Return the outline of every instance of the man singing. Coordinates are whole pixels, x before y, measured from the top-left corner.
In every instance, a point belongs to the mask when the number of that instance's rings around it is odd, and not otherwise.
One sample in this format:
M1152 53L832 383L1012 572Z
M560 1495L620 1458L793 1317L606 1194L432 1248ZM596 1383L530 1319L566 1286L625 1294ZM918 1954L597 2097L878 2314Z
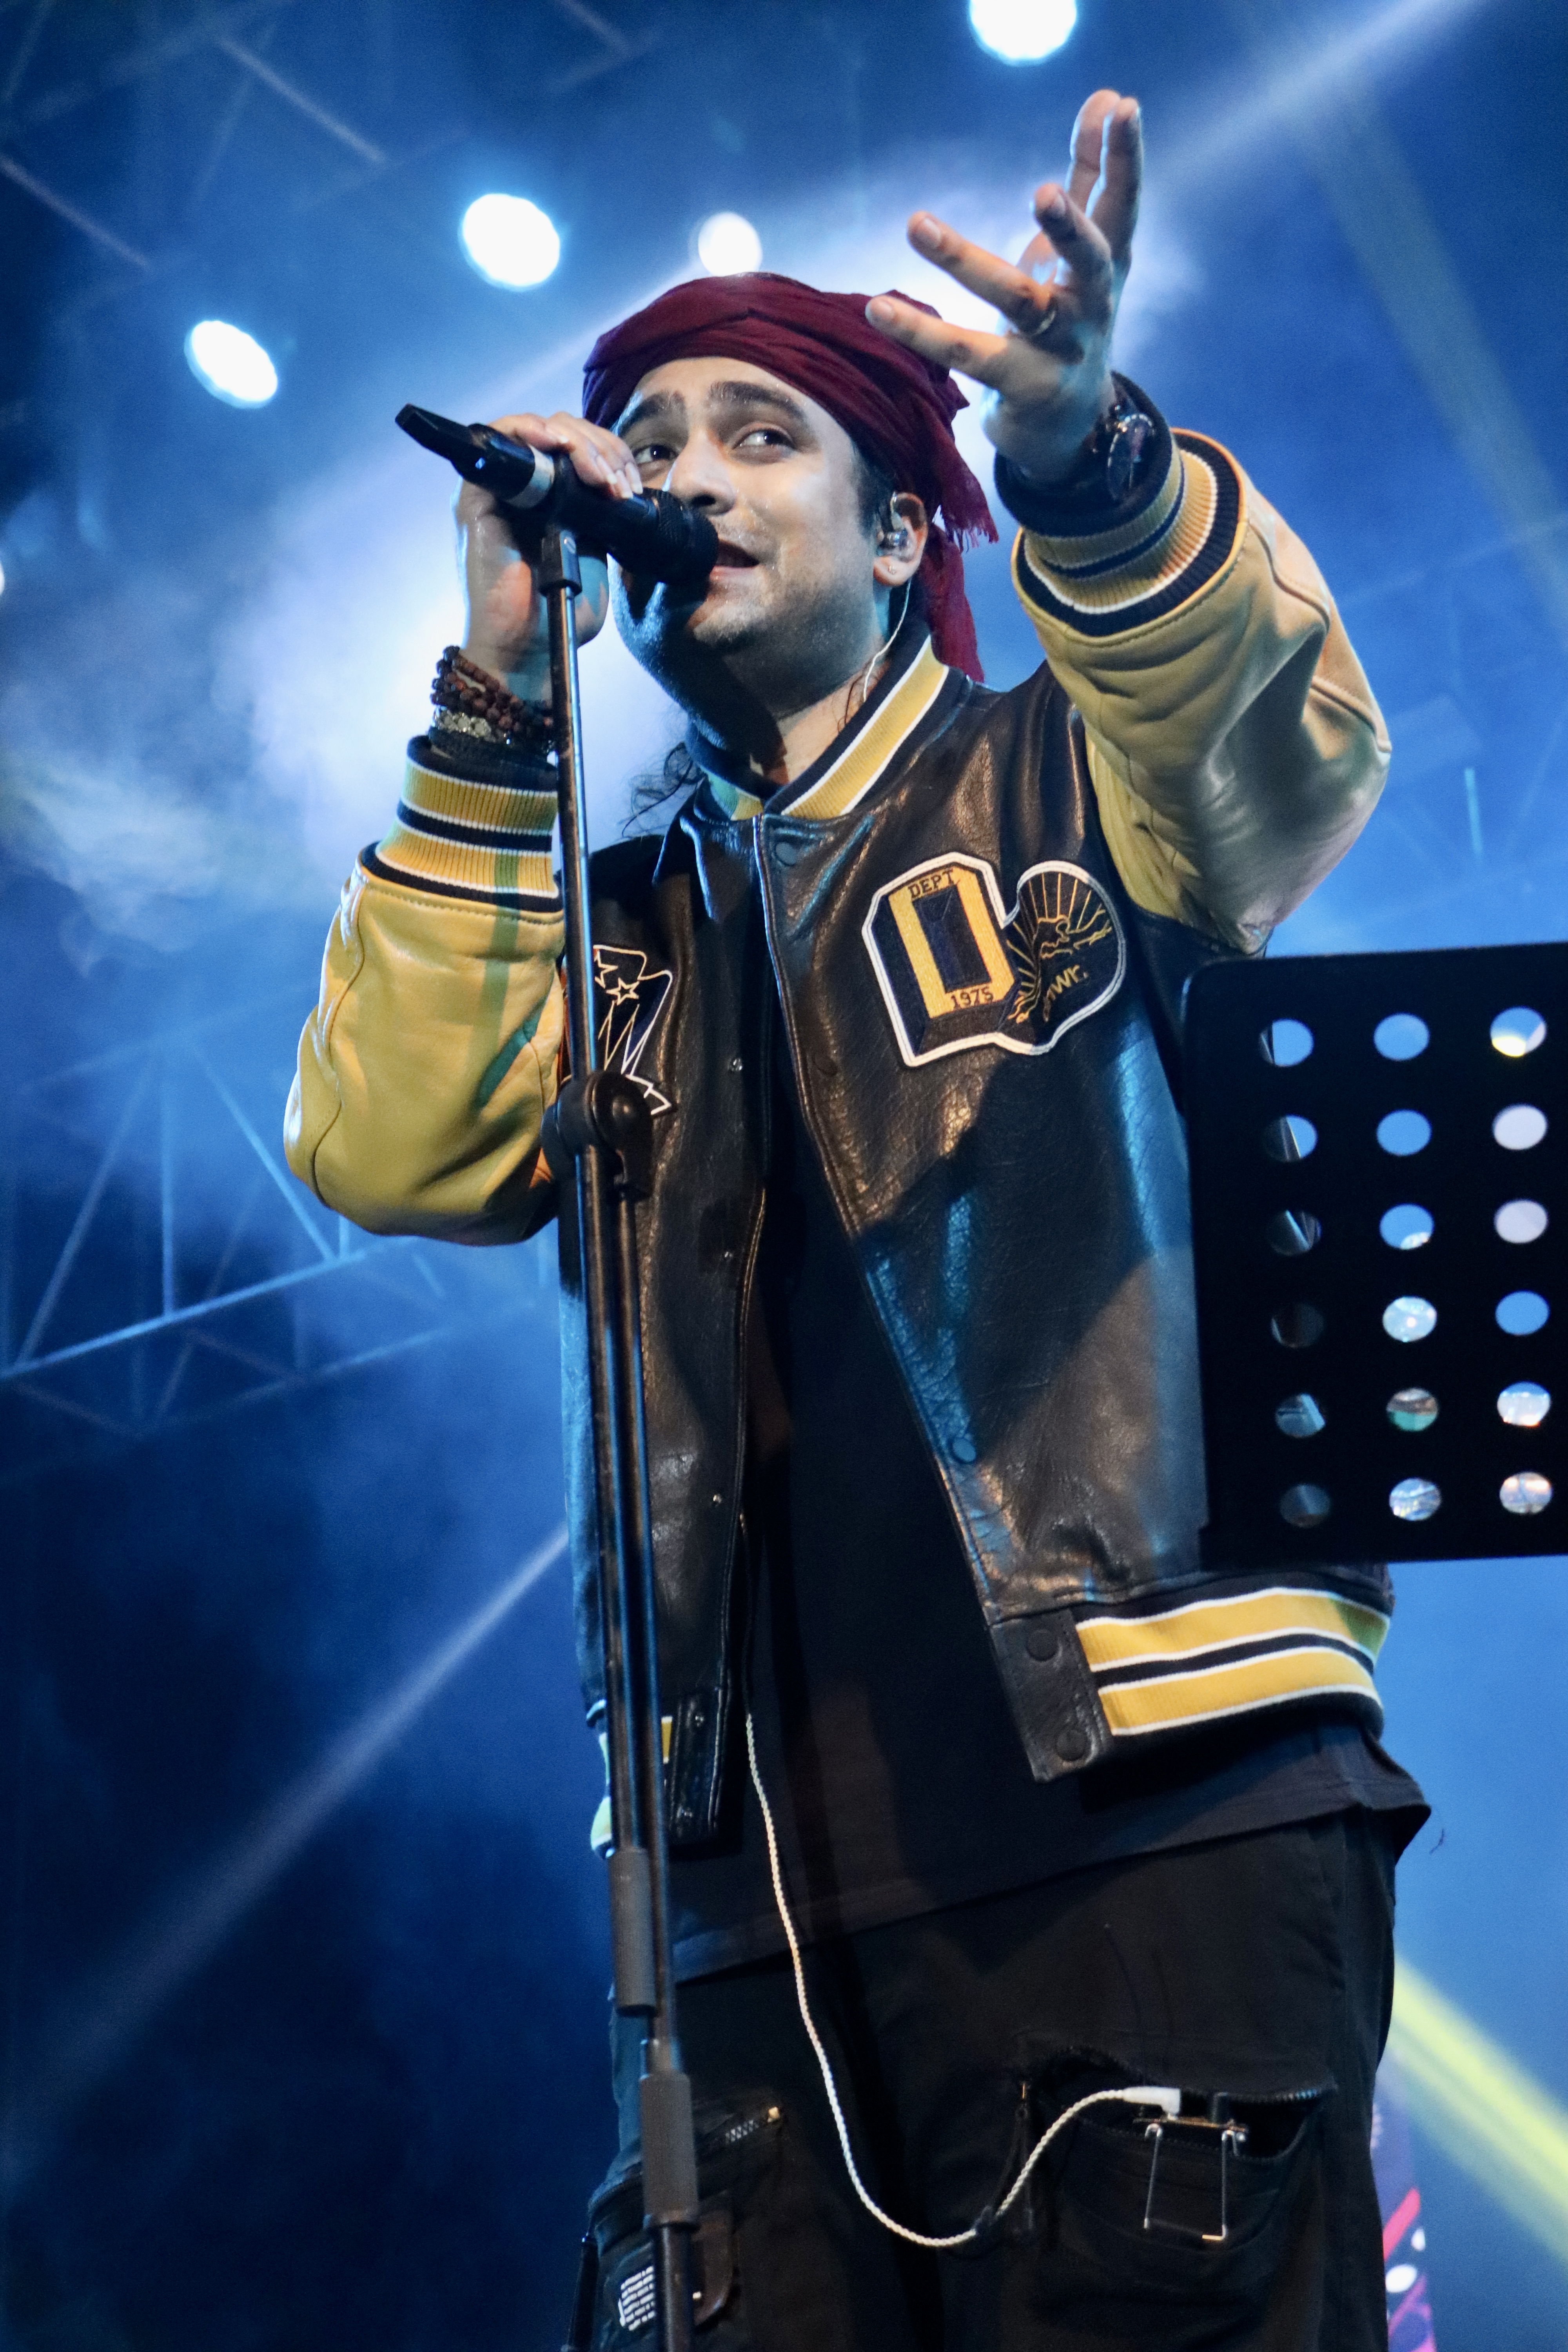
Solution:
M1108 362L1137 211L1142 136L1136 103L1104 90L1079 116L1068 184L1039 189L1036 236L1014 268L921 213L911 243L1001 314L1001 332L959 331L901 297L824 293L766 273L679 286L600 339L587 363L583 415L499 419L613 497L659 487L710 518L720 559L700 592L616 577L615 612L626 643L689 716L674 822L597 856L593 921L604 1055L649 1092L657 1164L638 1220L682 2046L697 2099L702 2192L699 2320L711 2343L772 2352L1212 2346L1381 2352L1387 2332L1368 2124L1391 1990L1393 1860L1421 1818L1421 1793L1382 1751L1373 1668L1392 1599L1377 1570L1219 1577L1207 1571L1178 1047L1182 984L1205 960L1256 951L1352 843L1378 797L1388 751L1375 703L1312 559L1222 447L1168 425ZM469 614L464 646L446 654L393 826L345 887L287 1117L290 1164L331 1207L371 1228L487 1244L524 1238L561 1207L540 1134L563 1071L546 657L536 583L487 492L458 496ZM959 551L992 517L952 439L953 368L982 383L999 499L1019 524L1012 571L1046 663L1013 692L984 689ZM629 2342L647 2320L631 2029L617 2054L623 2151L595 2202L597 2345ZM562 1279L569 1477L589 1719L599 1711L582 1286L567 1213ZM1174 2085L1197 2122L1153 2139L1132 2106L1097 2105L1060 2133L1005 2212L956 2251L933 2250L1000 2202L1050 2121L1094 2089ZM851 2179L786 1952L786 1906L804 1948L804 1988L874 2217Z

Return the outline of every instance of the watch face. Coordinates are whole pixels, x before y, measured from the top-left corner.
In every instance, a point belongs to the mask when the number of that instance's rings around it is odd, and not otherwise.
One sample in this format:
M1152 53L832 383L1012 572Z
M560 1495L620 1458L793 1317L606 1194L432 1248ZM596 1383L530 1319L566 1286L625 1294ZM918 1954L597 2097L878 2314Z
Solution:
M1110 440L1105 461L1105 483L1108 495L1116 501L1123 498L1131 488L1142 457L1154 434L1151 421L1140 412L1129 411L1115 416L1111 422Z

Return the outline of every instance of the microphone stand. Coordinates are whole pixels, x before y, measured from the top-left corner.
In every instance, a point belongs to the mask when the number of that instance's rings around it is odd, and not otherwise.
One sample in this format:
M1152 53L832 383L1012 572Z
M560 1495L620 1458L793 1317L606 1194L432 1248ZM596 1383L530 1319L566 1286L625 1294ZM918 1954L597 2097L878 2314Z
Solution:
M668 1878L668 1846L641 1344L636 1203L651 1191L652 1119L646 1097L631 1079L601 1069L593 1000L593 961L575 612L582 583L576 537L560 527L543 534L536 573L546 602L558 778L566 947L565 1001L571 1075L552 1111L556 1140L574 1162L589 1351L595 1509L613 1842L608 1868L615 2004L619 2014L646 2020L639 2095L645 2225L652 2234L658 2352L691 2352L694 2329L690 2247L699 2205L690 2086L677 2041Z

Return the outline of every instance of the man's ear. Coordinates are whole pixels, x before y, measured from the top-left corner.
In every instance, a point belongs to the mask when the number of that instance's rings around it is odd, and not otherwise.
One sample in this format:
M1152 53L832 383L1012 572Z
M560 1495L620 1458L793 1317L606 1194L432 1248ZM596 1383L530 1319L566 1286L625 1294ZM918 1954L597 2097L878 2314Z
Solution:
M880 587L890 589L905 585L914 577L922 558L931 526L922 501L912 493L897 492L879 517L875 529L874 579Z

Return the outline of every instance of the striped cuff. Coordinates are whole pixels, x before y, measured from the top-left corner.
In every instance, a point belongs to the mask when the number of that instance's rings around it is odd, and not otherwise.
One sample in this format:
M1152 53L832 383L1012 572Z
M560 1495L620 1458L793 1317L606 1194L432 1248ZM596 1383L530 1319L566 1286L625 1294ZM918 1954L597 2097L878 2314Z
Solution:
M1226 566L1239 541L1244 516L1241 479L1234 463L1218 445L1184 432L1172 436L1169 462L1136 513L1079 536L1050 535L1025 525L1014 550L1015 585L1031 616L1090 638L1120 635L1166 616L1198 593Z
M1147 394L1125 376L1114 373L1111 382L1119 402L1138 411L1153 430L1131 480L1120 498L1112 498L1094 458L1081 460L1089 470L1059 483L1043 483L1029 477L1000 452L994 461L994 482L998 497L1015 520L1029 531L1048 539L1079 540L1118 531L1122 525L1135 525L1159 498L1171 467L1172 430Z
M447 897L521 909L553 910L560 905L550 856L557 805L553 772L545 764L510 762L510 782L486 781L457 773L453 762L424 737L410 743L404 790L394 827L382 841L363 852L361 864L383 879Z
M1375 1734L1383 1715L1373 1670L1390 1622L1383 1612L1325 1589L1261 1586L1162 1609L1079 1618L1078 1630L1110 1727L1117 1739L1184 1730L1296 1702L1349 1704Z

